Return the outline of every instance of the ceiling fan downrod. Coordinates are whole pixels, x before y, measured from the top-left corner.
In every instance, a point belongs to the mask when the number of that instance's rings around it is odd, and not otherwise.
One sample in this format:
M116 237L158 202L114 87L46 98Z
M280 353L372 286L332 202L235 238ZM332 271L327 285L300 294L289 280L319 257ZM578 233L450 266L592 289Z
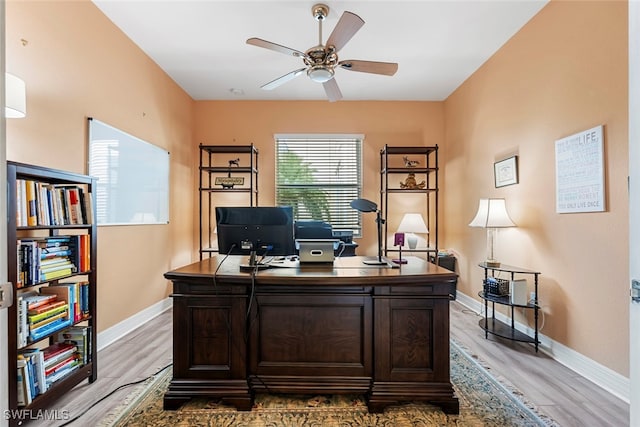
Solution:
M329 11L329 6L322 4L317 4L312 7L312 14L319 24L319 46L323 45L322 40L322 24L324 20L328 15Z

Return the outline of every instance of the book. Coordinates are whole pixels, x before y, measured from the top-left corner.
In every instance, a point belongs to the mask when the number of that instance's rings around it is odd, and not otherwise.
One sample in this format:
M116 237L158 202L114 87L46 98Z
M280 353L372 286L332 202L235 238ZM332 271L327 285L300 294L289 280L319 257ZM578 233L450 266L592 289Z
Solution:
M35 182L31 180L26 180L26 205L27 209L26 213L27 223L28 226L36 226L37 224L36 196Z
M54 258L67 256L71 254L71 248L68 246L58 246L60 247L47 248L42 250L40 254L40 260L46 260Z
M18 392L18 405L23 406L27 406L32 402L31 389L29 377L27 369L27 362L24 358L19 356L17 361L18 373L18 383L19 387Z
M28 315L32 316L40 314L54 309L63 305L67 305L65 301L60 301L56 300L50 303L33 309L28 310Z
M48 304L54 302L58 297L54 294L44 294L40 293L40 294L31 293L23 295L24 300L27 301L27 309L34 309Z
M36 341L47 336L52 334L72 324L72 320L68 319L56 319L56 320L46 325L35 330L30 331L29 338L30 336L31 341Z
M23 223L24 213L22 202L24 198L24 194L22 194L23 189L21 184L23 180L17 178L16 183L16 201L17 199L16 208L16 224L18 227L27 225Z
M82 364L86 364L90 358L92 349L91 346L91 339L89 327L79 326L73 326L62 332L58 333L56 341L74 345L77 347L77 353Z
M28 307L27 302L22 295L18 295L16 300L18 317L17 322L17 344L18 348L24 347L27 345L28 331Z
M79 272L86 272L90 270L90 235L86 234L78 235L78 245L76 246L77 258L77 264Z
M74 344L61 342L59 343L55 343L49 346L43 350L44 364L45 368L51 367L56 364L72 355L76 353L78 349Z
M71 261L65 256L54 256L49 258L43 259L41 259L40 264L41 270L44 269L58 265L63 264L68 265L72 265Z
M33 364L35 372L35 376L37 380L37 394L41 394L47 391L47 387L45 375L44 352L40 349L36 348L34 349L30 349L22 350L21 352L23 355L31 357Z
M40 271L41 275L52 272L64 269L68 269L75 272L75 267L73 263L69 260L64 260L53 264L48 264L44 266L41 266Z
M84 192L85 216L85 224L93 224L94 220L93 215L93 206L92 193L90 192L86 192L85 194Z
M24 386L26 393L26 401L30 404L35 397L36 393L34 381L34 377L33 366L30 358L26 357L22 354L18 354L18 366L22 366L24 369L23 377L24 381Z
M63 277L68 276L74 273L74 269L70 267L63 269L40 274L40 281L50 281L59 278Z
M40 288L41 293L56 295L58 300L64 301L68 304L69 312L69 316L73 323L80 320L80 309L78 306L77 287L77 283L56 283L49 286Z
M26 406L27 404L26 385L26 381L24 377L25 376L24 367L25 362L18 360L17 375L17 406Z
M45 369L45 376L49 376L57 371L64 369L67 365L71 364L77 360L76 356L77 355L73 354L51 366Z
M31 323L29 327L31 331L36 331L45 326L59 319L68 318L69 314L67 310L63 310L63 311L48 317L44 318L37 322Z
M48 376L46 380L49 388L55 382L60 380L79 368L80 364L76 359L76 363L71 363L64 368L55 372Z
M54 303L32 310L28 310L28 321L33 324L35 323L54 316L60 313L66 313L68 308L67 302L62 301L55 301ZM43 311L38 311L42 309L47 309Z

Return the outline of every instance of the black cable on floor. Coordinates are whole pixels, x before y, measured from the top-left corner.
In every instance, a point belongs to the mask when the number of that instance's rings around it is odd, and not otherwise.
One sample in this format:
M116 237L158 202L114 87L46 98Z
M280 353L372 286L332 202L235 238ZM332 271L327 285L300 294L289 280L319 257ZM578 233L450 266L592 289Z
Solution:
M170 363L159 370L153 374L147 377L137 381L124 384L118 387L92 404L83 411L80 414L60 425L60 427L66 426L77 420L85 414L92 408L96 405L112 395L116 392L126 387L133 385L139 384L159 374L173 365L173 363Z

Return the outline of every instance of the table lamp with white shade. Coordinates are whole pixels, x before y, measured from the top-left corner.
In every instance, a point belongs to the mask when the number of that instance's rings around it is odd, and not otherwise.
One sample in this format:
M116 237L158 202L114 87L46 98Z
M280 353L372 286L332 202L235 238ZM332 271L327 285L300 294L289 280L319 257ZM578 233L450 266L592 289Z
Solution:
M420 213L406 213L403 218L396 232L402 233L406 233L407 237L407 242L410 249L416 249L418 237L417 239L416 233L421 234L428 234L429 232L424 220Z
M500 267L500 262L494 258L494 250L497 228L513 227L517 226L511 219L506 209L506 204L505 199L498 198L498 199L491 198L487 199L480 199L477 214L469 224L472 227L479 227L487 229L487 257L485 264L489 267Z

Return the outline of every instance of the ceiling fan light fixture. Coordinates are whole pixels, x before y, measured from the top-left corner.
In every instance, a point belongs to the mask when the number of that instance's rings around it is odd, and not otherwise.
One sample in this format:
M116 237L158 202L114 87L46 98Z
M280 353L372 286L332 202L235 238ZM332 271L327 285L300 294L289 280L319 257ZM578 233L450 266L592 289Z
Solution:
M324 83L330 80L334 77L334 69L330 68L323 65L318 65L311 67L307 70L307 74L312 81L319 83Z

